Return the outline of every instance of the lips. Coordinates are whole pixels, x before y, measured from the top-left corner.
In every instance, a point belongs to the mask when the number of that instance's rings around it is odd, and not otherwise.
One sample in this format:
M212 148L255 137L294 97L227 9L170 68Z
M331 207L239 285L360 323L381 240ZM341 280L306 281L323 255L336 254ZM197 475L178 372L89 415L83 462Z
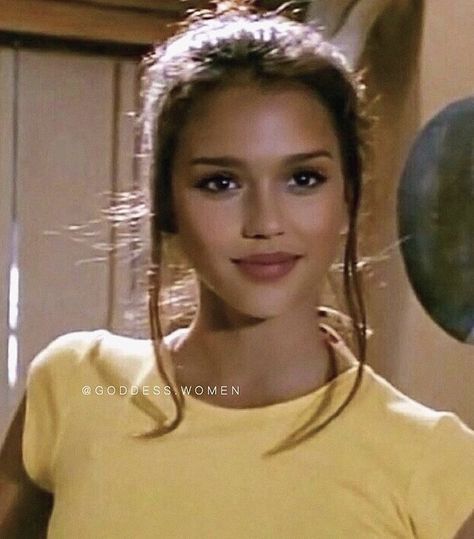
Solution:
M300 257L300 255L296 255L291 253L283 252L276 252L272 253L266 253L251 255L247 257L233 260L235 263L254 264L261 264L265 265L280 264L285 263Z
M272 281L280 279L289 273L293 268L301 256L290 253L282 252L276 252L274 253L265 253L254 255L239 259L233 261L241 271L247 277L255 281Z

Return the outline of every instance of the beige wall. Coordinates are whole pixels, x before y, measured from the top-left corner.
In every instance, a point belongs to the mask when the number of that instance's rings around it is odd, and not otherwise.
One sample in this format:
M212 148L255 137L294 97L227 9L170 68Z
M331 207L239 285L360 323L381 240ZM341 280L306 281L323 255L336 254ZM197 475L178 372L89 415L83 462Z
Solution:
M427 0L425 14L425 32L422 50L422 62L420 68L420 81L421 87L420 104L421 122L425 122L451 101L474 94L474 2L470 0Z
M458 412L470 425L474 427L474 346L460 343L439 329L425 313L413 295L409 294L401 334L405 337L400 342L400 354L403 359L399 375L405 387L414 392L431 405L448 408ZM450 102L474 94L474 34L472 30L474 19L474 2L470 0L430 0L426 2L425 23L420 70L420 116L423 124ZM411 377L406 376L405 372L413 372ZM411 358L410 349L416 358ZM415 365L410 369L412 360Z
M23 393L27 368L34 355L56 336L70 331L100 328L121 329L129 288L129 265L126 259L119 264L118 259L128 249L109 251L109 242L117 246L119 241L101 214L108 201L107 192L132 188L133 118L129 113L134 112L137 80L135 63L121 59L72 53L0 48L0 220L0 240L3 248L0 252L0 297L3 307L0 317L0 338L3 348L0 370L0 438ZM9 328L8 318L9 271L13 255L12 238L13 214L18 224L19 316L17 328ZM16 374L16 381L8 383L7 359L15 356L7 353L9 336L16 336L18 344L18 364L9 371ZM81 231L74 233L67 228L73 225L81 225Z
M385 286L371 294L375 316L375 325L379 331L372 344L372 362L396 385L414 398L434 408L451 410L459 414L469 425L474 426L474 346L460 343L443 332L426 314L410 288L398 248L387 264L379 269L378 279L385 281ZM388 195L386 203L388 225L380 224L385 231L386 243L396 240L395 205L400 166L406 156L407 144L413 140L415 127L420 128L438 111L450 102L474 93L474 35L471 28L474 17L474 2L470 0L426 0L425 7L418 76L414 76L412 88L399 81L398 119L396 112L397 97L392 95L392 102L385 105L387 114L378 132L387 136L378 142L383 155L393 160L393 153L401 158L392 162L395 174L386 175L383 187ZM379 163L379 170L385 168ZM392 145L399 142L398 148Z

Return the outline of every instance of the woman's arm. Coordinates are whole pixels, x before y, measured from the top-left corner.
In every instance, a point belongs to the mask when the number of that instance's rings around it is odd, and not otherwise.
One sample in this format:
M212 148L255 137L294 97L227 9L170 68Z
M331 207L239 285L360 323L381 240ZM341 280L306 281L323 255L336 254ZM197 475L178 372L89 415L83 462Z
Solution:
M16 412L0 452L0 537L4 539L41 539L46 538L47 526L53 504L53 496L35 485L29 478L24 468L22 460L22 440L26 403L26 396L24 396Z
M470 539L474 538L474 512L473 512L463 525L456 535L454 539Z

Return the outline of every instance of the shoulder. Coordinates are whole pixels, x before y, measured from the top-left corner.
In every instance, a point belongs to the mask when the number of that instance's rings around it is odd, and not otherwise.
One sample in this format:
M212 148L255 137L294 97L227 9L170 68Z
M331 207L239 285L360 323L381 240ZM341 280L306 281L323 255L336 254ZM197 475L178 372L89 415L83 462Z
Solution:
M419 537L435 537L452 539L474 509L474 432L456 414L449 412L440 412L440 417L426 443L422 454L412 475L407 493L407 501L412 517L413 526L417 529Z
M368 366L366 372L367 378L361 408L363 415L360 422L365 421L364 438L372 440L377 450L377 458L384 463L384 469L396 472L412 527L420 539L433 537L451 539L474 508L474 432L454 412L435 410L409 397Z
M150 360L152 360L152 347L150 341L114 334L105 329L96 329L98 330L72 332L61 335L49 342L33 359L28 367L28 378L49 374L60 373L64 374L67 370L76 369L108 370L132 374L137 373L150 367Z
M30 401L41 395L44 398L48 397L56 402L69 402L72 396L80 393L82 386L111 385L123 384L128 386L136 383L152 369L154 364L154 356L152 342L114 334L105 329L98 329L89 331L75 331L58 336L47 344L32 360L27 368L26 391Z
M80 378L80 368L87 360L102 335L102 330L73 332L61 335L52 340L33 358L28 367L26 383L26 405L22 441L22 455L24 468L32 481L47 491L53 492L53 469L57 451L66 420L76 395L75 386Z
M366 404L368 408L366 411L369 417L384 424L387 429L392 428L399 436L408 435L413 442L413 436L418 436L421 443L425 442L433 433L440 421L450 413L436 410L420 402L406 394L369 366L366 366Z
M452 456L457 449L469 456L474 464L474 432L453 412L434 409L408 396L367 365L364 371L365 379L361 388L361 396L354 399L358 406L353 415L354 426L349 426L352 436L362 436L365 445L372 448L385 468L398 476L402 490L406 491L411 480L426 463L427 455L434 451L440 451Z
M100 376L105 381L112 384L123 384L127 385L140 383L144 377L154 370L156 360L151 340L139 339L132 337L115 334L106 330L102 330L99 342L89 360L90 365Z
M93 352L95 347L107 332L101 329L90 331L79 331L63 334L53 339L37 353L28 366L27 375L28 380L35 377L53 373L76 366L85 360Z

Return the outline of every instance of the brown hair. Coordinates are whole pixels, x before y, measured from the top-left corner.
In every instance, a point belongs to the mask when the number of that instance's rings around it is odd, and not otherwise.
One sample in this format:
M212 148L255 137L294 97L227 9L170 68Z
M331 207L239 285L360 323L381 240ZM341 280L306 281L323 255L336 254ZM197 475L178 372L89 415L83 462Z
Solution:
M184 400L182 394L174 388L165 370L159 350L163 334L159 314L163 235L176 233L171 196L171 168L180 128L185 124L193 104L203 95L234 80L235 75L247 72L256 83L270 85L284 82L304 84L319 98L330 112L340 144L345 183L344 194L348 210L349 224L343 259L343 288L358 352L359 366L353 387L338 409L318 425L313 425L319 410L303 425L275 448L267 452L266 456L288 449L317 433L339 415L352 399L361 383L366 354L366 315L358 271L357 236L357 219L360 207L363 173L361 128L364 118L361 112L363 85L359 76L348 68L342 55L330 44L324 41L314 25L297 21L276 11L260 11L245 0L233 0L217 3L216 10L194 11L176 34L145 59L142 96L143 106L140 121L142 140L141 158L150 181L151 217L151 266L149 272L149 311L152 339L159 373L173 389L172 395L178 413L171 422L139 436L150 437L160 436L175 429L183 418Z

